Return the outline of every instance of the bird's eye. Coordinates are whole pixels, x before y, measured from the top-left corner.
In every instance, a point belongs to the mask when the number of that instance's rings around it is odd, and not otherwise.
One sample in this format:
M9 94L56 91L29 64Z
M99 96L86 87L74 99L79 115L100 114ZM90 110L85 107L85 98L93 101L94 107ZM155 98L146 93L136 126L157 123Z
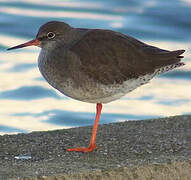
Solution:
M55 37L55 33L51 32L48 32L47 35L48 39L53 39Z

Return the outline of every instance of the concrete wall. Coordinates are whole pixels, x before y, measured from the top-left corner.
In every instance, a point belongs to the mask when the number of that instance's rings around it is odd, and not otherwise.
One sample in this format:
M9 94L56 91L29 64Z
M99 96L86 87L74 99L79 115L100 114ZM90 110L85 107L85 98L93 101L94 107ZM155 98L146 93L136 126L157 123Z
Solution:
M176 179L187 180L191 179L191 116L176 116L168 118L139 121L129 121L121 123L116 123L100 126L97 138L97 142L98 150L88 153L67 152L65 149L69 147L88 145L89 139L91 135L91 127L84 127L62 130L42 132L33 132L28 134L8 135L0 136L0 180L14 179L15 180L55 180L70 179L111 180L135 179L146 180L152 179L161 180L172 180Z

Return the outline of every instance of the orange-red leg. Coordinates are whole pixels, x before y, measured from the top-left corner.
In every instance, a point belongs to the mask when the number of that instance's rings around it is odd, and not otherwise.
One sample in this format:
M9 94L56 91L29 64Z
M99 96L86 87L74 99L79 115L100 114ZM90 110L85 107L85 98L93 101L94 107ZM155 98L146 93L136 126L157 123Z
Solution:
M74 151L83 152L87 153L85 152L90 152L94 150L95 148L96 150L96 143L95 145L96 140L96 136L99 123L101 112L102 108L102 104L100 103L98 103L96 109L96 116L92 132L92 134L89 146L88 147L84 147L76 148L67 149L67 151Z

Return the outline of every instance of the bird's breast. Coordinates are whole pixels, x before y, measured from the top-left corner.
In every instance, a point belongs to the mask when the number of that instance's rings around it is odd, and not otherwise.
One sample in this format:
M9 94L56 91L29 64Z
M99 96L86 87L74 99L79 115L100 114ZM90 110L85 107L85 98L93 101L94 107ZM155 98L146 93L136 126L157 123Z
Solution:
M64 60L60 59L60 57L55 55L57 54L52 51L46 50L47 49L42 49L39 55L38 60L38 66L40 71L42 75L47 81L50 85L57 89L58 89L59 85L67 82L67 76L68 78L67 71L67 67L64 67L67 65L64 65ZM66 85L67 87L67 84Z
M42 49L39 55L38 62L39 69L44 78L46 79L49 84L64 94L75 99L83 101L86 99L86 100L90 98L95 98L100 95L103 94L100 89L96 84L96 83L89 79L89 77L83 74L80 70L77 62L73 63L74 59L69 57L69 60L65 54L58 56L57 57L56 52L51 52L47 50Z

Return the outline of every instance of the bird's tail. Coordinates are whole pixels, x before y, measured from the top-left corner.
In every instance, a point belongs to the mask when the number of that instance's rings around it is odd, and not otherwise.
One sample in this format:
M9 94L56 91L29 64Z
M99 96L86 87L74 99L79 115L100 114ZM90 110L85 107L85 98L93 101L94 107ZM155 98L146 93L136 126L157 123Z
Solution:
M176 61L180 61L182 57L183 58L185 57L180 55L182 54L186 51L184 50L174 50L176 51L171 51L168 53L167 54L167 58L174 58L178 60Z
M159 68L155 71L157 73L154 75L158 75L169 71L175 68L177 68L185 65L185 63L183 62L179 62L174 64L169 65Z
M184 50L180 50L170 51L154 47L155 46L146 46L143 50L145 53L149 62L151 63L153 67L157 69L157 68L161 68L166 66L175 64L181 61L181 60L184 56L181 55L186 51Z

